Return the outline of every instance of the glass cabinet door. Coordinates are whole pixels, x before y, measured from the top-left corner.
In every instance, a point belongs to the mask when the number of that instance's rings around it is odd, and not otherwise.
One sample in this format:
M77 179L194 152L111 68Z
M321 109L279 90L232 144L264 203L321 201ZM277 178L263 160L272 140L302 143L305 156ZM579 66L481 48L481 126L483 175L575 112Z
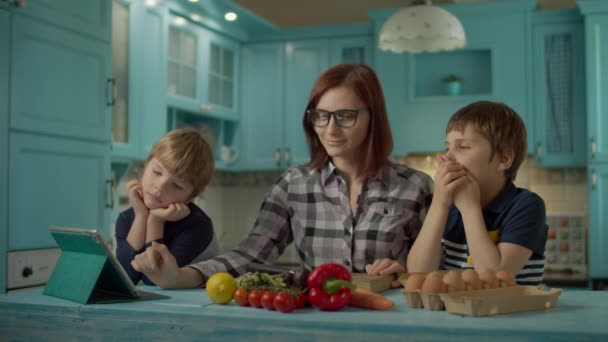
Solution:
M168 86L167 91L169 95L177 95L192 99L197 97L196 83L197 67L197 37L194 33L176 26L170 26L169 31L168 77ZM173 20L178 24L186 19L178 17Z
M234 108L234 88L235 84L234 75L235 64L234 51L211 42L210 47L209 65L208 86L208 100L209 104L222 106L230 109Z
M130 13L128 5L119 0L114 0L112 6L112 71L115 95L112 110L112 143L127 143L130 141L129 132L129 23Z

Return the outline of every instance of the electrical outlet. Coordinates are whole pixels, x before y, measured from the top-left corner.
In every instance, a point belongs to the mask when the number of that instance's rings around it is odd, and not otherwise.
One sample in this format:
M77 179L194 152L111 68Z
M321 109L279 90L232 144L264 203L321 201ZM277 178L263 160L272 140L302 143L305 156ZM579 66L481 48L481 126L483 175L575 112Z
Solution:
M8 252L8 271L7 288L11 289L45 284L48 280L59 257L60 253L60 248L43 249L18 251L12 251Z

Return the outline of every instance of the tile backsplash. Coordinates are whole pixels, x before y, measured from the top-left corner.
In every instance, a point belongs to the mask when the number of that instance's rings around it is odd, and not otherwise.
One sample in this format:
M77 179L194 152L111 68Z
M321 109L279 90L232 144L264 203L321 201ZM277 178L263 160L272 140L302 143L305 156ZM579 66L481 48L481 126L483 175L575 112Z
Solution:
M228 250L236 246L248 233L255 222L261 204L268 191L280 175L282 171L252 172L218 172L214 174L210 185L195 201L212 219L222 250ZM547 169L535 167L533 158L526 158L520 168L515 183L519 187L527 188L539 194L545 201L548 215L566 213L587 215L588 199L587 192L586 173L584 168L559 168ZM397 158L396 161L422 171L432 176L435 172L434 155L415 155ZM142 163L133 163L129 171L118 186L118 191L123 209L128 205L126 198L126 182L141 175ZM286 251L280 261L285 262L297 262L295 251L291 246Z

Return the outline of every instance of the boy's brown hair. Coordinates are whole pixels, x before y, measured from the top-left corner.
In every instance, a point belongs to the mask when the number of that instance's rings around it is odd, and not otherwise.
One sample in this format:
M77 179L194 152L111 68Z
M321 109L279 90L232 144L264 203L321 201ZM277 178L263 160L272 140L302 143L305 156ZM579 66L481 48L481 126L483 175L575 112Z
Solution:
M510 107L503 103L484 101L479 101L468 105L460 109L452 115L447 125L446 131L446 135L453 130L463 132L467 125L471 124L482 136L490 142L491 148L490 162L495 154L503 154L513 150L513 161L509 169L505 171L506 177L512 181L515 180L517 172L527 152L527 135L525 126L520 116Z
M187 128L173 130L165 135L154 145L147 158L145 164L147 165L152 158L157 158L166 169L174 175L193 185L193 191L190 197L195 197L203 191L208 184L214 171L214 160L213 153L209 145L205 139L197 130Z

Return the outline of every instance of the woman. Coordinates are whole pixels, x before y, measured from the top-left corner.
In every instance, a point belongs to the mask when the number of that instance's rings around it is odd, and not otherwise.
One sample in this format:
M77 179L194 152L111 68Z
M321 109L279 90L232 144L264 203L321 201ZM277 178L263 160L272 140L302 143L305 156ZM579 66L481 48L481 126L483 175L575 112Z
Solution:
M170 252L162 245L156 243L134 259L133 266L162 288L187 288L201 286L211 274L227 271L235 275L244 273L248 262L272 263L279 257L287 245L294 243L302 263L310 268L329 262L341 263L354 272L367 272L371 274L388 274L402 272L409 248L420 230L432 198L432 180L428 175L388 161L393 145L383 93L378 79L372 69L364 65L342 64L333 67L323 73L314 86L303 117L303 123L311 155L309 164L288 169L278 180L265 198L252 231L234 250L209 260L179 268ZM395 264L391 260L402 261Z

